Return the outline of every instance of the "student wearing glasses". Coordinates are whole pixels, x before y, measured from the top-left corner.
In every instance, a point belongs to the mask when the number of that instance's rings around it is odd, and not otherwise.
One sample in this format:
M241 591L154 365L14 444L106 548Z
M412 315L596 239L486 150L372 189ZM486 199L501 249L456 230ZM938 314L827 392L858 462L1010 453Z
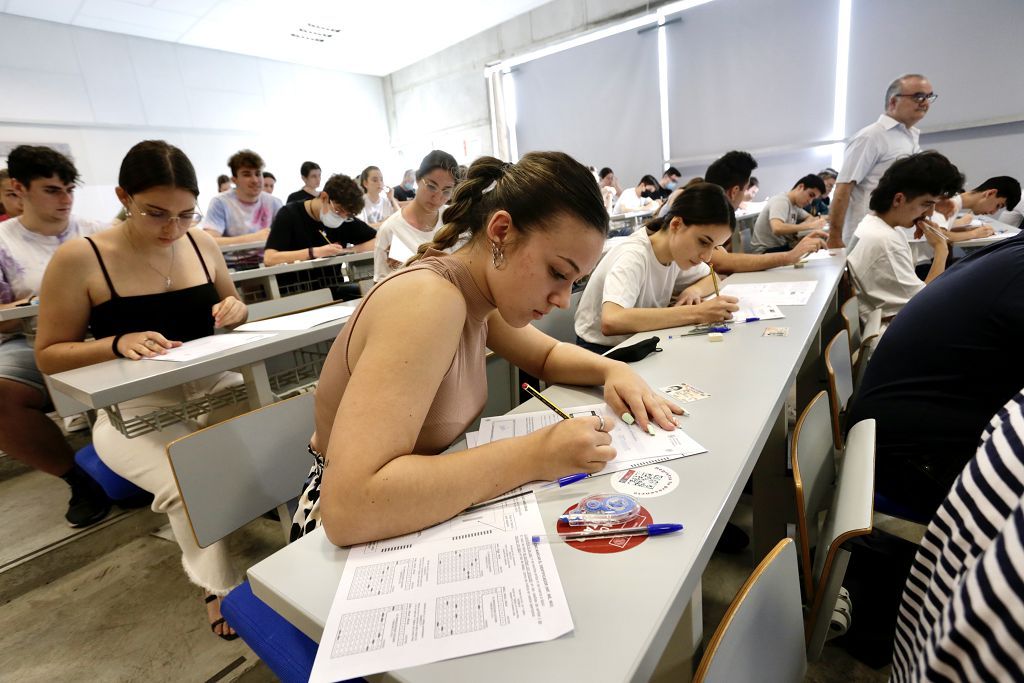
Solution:
M378 282L403 264L403 259L394 259L392 244L394 240L399 240L405 248L399 250L411 255L424 243L431 241L435 233L442 225L442 211L453 192L458 176L458 164L450 154L440 150L434 150L424 157L416 174L418 188L415 198L385 220L378 230L374 252L374 281Z
M57 250L43 278L36 351L39 368L48 375L122 357L132 361L157 356L186 342L213 334L216 328L232 328L247 320L247 307L239 300L220 250L211 236L198 226L202 217L196 206L199 193L194 167L182 151L162 141L144 141L131 148L121 165L116 193L128 216L121 224L87 238L67 241ZM219 599L241 580L222 541L202 549L196 543L165 453L166 444L238 411L238 405L169 427L129 439L114 427L106 410L98 413L92 436L98 455L113 471L154 495L153 511L166 514L183 555L183 566L190 580L205 590L210 628L225 640L237 637L220 615ZM124 420L242 384L240 374L227 372L119 404Z
M931 105L937 98L928 79L920 74L906 74L890 82L885 94L885 112L873 123L860 130L846 146L845 159L836 183L830 209L831 226L827 244L829 248L852 247L853 235L861 220L868 212L869 198L884 173L897 158L919 152L919 130L916 126L927 114Z

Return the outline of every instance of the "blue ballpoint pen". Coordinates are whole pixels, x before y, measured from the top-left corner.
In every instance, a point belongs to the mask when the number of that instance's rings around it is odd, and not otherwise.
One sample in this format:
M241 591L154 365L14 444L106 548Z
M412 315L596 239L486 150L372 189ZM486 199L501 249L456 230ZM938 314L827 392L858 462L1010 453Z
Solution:
M537 488L482 502L478 504L468 507L464 512L469 512L490 505L525 496L532 492L539 492L551 489L564 487L582 480L590 476L588 473L575 473L541 485Z
M617 528L577 531L550 535L538 534L531 537L532 543L551 542L576 542L599 539L624 538L638 536L654 536L677 532L684 528L682 524L674 523L661 523L637 527L627 528Z

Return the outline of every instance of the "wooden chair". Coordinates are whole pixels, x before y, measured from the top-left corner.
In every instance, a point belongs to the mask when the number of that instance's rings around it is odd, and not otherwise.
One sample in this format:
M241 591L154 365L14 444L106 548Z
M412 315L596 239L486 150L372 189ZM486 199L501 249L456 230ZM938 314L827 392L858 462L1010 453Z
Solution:
M805 409L797 421L793 438L793 472L797 514L797 543L801 567L803 589L809 606L807 629L808 657L813 661L819 656L827 635L850 554L841 547L850 538L870 533L872 528L874 484L875 420L862 420L850 430L845 451L839 459L831 434L830 409L821 391ZM817 547L812 558L811 547Z
M843 424L849 401L853 394L854 388L854 377L850 353L849 336L847 330L840 330L827 345L825 351L825 362L828 379L829 393L834 444L837 451L841 451L843 447Z
M859 311L859 306L857 296L852 296L843 303L840 310L840 313L849 336L850 344L850 349L858 349L861 343L862 333Z
M712 637L693 680L697 683L756 681L760 683L791 683L803 680L807 667L806 653L803 636L804 629L795 549L791 539L783 539L761 562L741 588Z

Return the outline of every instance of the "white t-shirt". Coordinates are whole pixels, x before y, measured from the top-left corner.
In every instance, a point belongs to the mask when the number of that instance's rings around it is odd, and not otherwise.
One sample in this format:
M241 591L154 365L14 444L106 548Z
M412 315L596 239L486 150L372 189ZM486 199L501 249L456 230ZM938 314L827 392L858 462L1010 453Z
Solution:
M378 228L374 252L374 282L378 282L393 271L388 264L388 256L393 239L399 239L411 252L416 252L421 244L432 241L434 234L443 224L441 218L446 207L442 207L438 212L437 222L432 230L424 231L416 228L406 221L401 211L395 212Z
M626 308L664 308L671 304L672 295L708 275L711 269L705 263L683 270L674 261L666 266L657 260L646 229L638 229L609 252L601 261L591 276L580 300L575 319L575 333L585 341L613 347L629 338L630 334L606 336L601 333L601 310L604 302L614 303Z
M55 236L47 236L30 231L21 223L20 218L12 218L0 223L0 303L7 303L33 295L38 294L45 270L56 249L62 244L74 238L88 236L107 228L107 224L71 216L64 232ZM0 334L0 342L18 335Z
M617 201L612 212L614 214L628 213L640 210L652 203L654 200L648 197L637 196L635 187L624 189Z
M883 318L895 315L926 284L916 275L914 259L904 229L891 227L875 214L869 214L863 218L856 230L857 246L849 255L847 263L854 276L858 289L859 308L862 319L876 308L881 307Z
M236 189L232 189L214 196L211 200L204 218L202 227L215 232L220 235L233 237L257 232L269 227L277 213L283 205L282 200L270 194L262 192L256 201L250 204L242 201L238 198Z
M358 214L358 218L369 224L374 224L381 223L395 212L394 206L388 198L382 191L376 203L372 202L368 194L364 194L364 210Z
M860 130L849 142L845 151L844 163L837 179L837 183L855 182L851 195L843 229L843 241L849 246L862 218L867 215L870 195L885 172L897 158L920 151L919 139L920 131L915 127L907 128L884 113L873 123Z

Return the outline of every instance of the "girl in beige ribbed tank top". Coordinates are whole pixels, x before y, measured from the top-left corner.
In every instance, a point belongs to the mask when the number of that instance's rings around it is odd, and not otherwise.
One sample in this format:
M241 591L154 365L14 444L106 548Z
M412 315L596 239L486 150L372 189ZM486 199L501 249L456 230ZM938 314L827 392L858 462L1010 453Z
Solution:
M658 396L627 366L569 344L558 343L529 324L553 309L568 307L573 282L590 273L599 258L609 220L591 172L567 155L553 153L529 153L514 165L486 156L475 161L455 191L434 241L421 247L412 264L381 281L365 298L329 351L316 392L315 427L309 449L315 460L293 524L293 539L323 524L330 540L344 546L406 534L449 519L469 506L528 482L599 470L615 455L608 433L611 416L568 419L533 433L438 457L479 415L487 399L485 359L488 347L523 370L550 383L604 386L605 399L617 416L629 415L644 429L650 420L669 430L681 409ZM454 158L435 150L424 161L417 178L442 168L454 174ZM421 183L418 192L432 192L430 185Z

